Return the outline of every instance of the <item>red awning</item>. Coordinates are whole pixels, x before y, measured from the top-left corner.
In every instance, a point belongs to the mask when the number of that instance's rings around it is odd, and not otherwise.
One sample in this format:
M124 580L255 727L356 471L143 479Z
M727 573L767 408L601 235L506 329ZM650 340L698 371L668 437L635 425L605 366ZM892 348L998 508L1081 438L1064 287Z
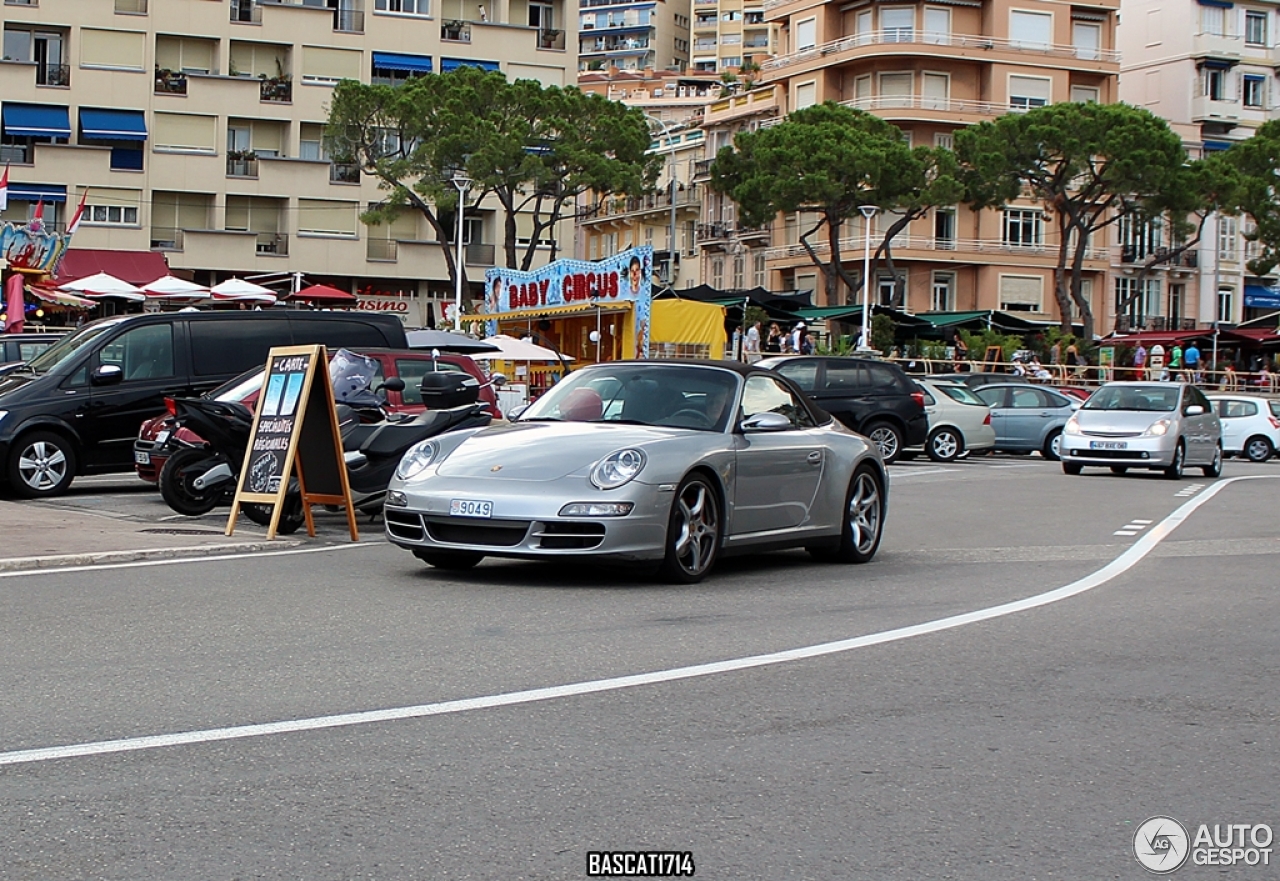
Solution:
M327 285L317 284L302 289L295 294L289 295L288 299L305 300L311 302L337 304L341 303L350 304L355 304L359 300L355 295Z
M1280 343L1280 333L1273 329L1265 328L1234 328L1220 331L1219 337L1220 341L1228 343L1241 343L1256 345Z
M141 287L169 273L169 268L163 254L158 252L85 249L72 248L67 251L58 268L55 284L60 284L102 272Z

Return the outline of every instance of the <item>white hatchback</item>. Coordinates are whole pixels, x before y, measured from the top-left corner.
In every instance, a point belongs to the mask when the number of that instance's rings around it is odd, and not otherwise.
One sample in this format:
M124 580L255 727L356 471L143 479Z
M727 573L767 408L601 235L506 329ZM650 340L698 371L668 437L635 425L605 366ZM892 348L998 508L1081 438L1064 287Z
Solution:
M967 452L983 452L991 450L995 446L996 434L992 423L990 409L985 402L966 386L957 382L915 379L924 393L924 403L929 430L923 449L933 461L950 462Z
M1280 400L1244 394L1223 393L1207 395L1221 422L1224 454L1238 454L1254 462L1264 462L1280 450Z

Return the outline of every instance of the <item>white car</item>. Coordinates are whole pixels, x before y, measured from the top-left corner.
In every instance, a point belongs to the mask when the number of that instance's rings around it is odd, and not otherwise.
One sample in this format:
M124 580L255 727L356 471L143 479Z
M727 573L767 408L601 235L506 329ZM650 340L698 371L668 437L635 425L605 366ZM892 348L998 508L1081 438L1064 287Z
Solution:
M996 440L990 409L983 400L961 382L916 379L924 395L923 401L930 431L923 447L907 448L908 454L922 450L933 460L939 462L950 462L967 452L985 452L994 448Z
M1244 394L1223 393L1207 395L1221 421L1223 450L1225 454L1238 454L1254 462L1264 462L1280 450L1280 400Z

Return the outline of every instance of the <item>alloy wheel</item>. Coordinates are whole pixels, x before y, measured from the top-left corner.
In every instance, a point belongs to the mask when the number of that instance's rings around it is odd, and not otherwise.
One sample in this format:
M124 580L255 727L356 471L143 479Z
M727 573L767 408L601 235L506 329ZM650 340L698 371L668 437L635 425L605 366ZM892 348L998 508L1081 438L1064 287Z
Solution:
M692 480L683 486L675 504L673 549L676 562L686 577L699 578L704 575L714 561L719 535L720 522L717 499L711 487L703 480Z
M61 447L51 442L41 439L33 442L19 453L17 467L18 472L23 482L31 491L42 494L50 493L66 479L69 463L66 455Z
M863 471L855 477L847 514L848 526L851 532L851 544L859 555L869 554L878 541L881 527L883 506L879 487L871 473Z

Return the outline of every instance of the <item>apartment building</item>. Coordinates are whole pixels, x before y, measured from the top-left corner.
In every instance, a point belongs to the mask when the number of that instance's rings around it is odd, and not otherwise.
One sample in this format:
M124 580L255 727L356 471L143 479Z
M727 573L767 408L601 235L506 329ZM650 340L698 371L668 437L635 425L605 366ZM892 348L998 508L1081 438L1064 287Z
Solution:
M25 221L40 203L46 220L61 224L86 191L87 207L74 247L120 251L162 250L171 265L210 283L227 276L301 272L375 300L379 297L421 297L435 320L452 294L442 250L453 242L438 242L426 221L407 214L388 226L365 227L358 215L383 194L358 168L333 162L321 140L333 87L342 78L390 84L471 64L556 86L571 82L574 25L567 20L561 0L224 0L5 0L4 57L0 67L0 158L11 167L7 220ZM485 267L494 265L501 230L497 214L485 204L467 209L463 235L465 264L479 296Z
M682 71L689 65L690 31L690 9L688 0L580 0L578 27L578 70L605 70L612 67L624 70L654 69Z
M1116 39L1122 54L1119 99L1164 117L1194 155L1227 149L1233 144L1250 137L1263 123L1278 116L1280 97L1275 84L1275 68L1279 61L1280 6L1265 2L1232 3L1227 0L1128 0ZM1254 255L1240 219L1222 216L1209 219L1199 248L1170 264L1160 261L1132 307L1120 318L1132 326L1153 329L1180 327L1190 320L1205 325L1217 322L1233 323L1267 314L1280 306L1280 297L1268 289L1276 280L1251 277L1245 264ZM1134 265L1151 259L1152 249L1169 248L1158 228L1128 231L1122 242L1125 257L1116 284L1133 273Z
M696 73L735 74L747 62L757 63L777 51L775 26L765 19L763 0L693 0L692 11L693 20L692 31L691 66Z
M777 94L761 101L756 116L785 113L828 100L871 111L897 124L911 144L951 145L954 130L1009 112L1023 111L1057 101L1116 101L1119 65L1114 36L1120 0L1026 0L952 0L914 3L826 2L819 0L764 0L765 20L778 25L783 53L764 63L762 84L776 86ZM1038 204L1014 202L1000 210L973 212L961 206L942 206L914 223L895 240L894 254L899 280L878 269L871 280L874 300L887 303L897 283L904 284L909 311L1005 309L1032 319L1056 320L1059 312L1051 283L1057 245L1048 219ZM799 234L811 225L806 217L787 217L775 222L765 260L773 288L814 289L817 305L825 304L818 275L799 242ZM1088 251L1084 283L1101 332L1109 329L1113 303L1106 293L1113 247L1100 241ZM865 229L861 218L849 225L842 248L852 273L861 275ZM890 220L880 213L871 219L873 242Z

